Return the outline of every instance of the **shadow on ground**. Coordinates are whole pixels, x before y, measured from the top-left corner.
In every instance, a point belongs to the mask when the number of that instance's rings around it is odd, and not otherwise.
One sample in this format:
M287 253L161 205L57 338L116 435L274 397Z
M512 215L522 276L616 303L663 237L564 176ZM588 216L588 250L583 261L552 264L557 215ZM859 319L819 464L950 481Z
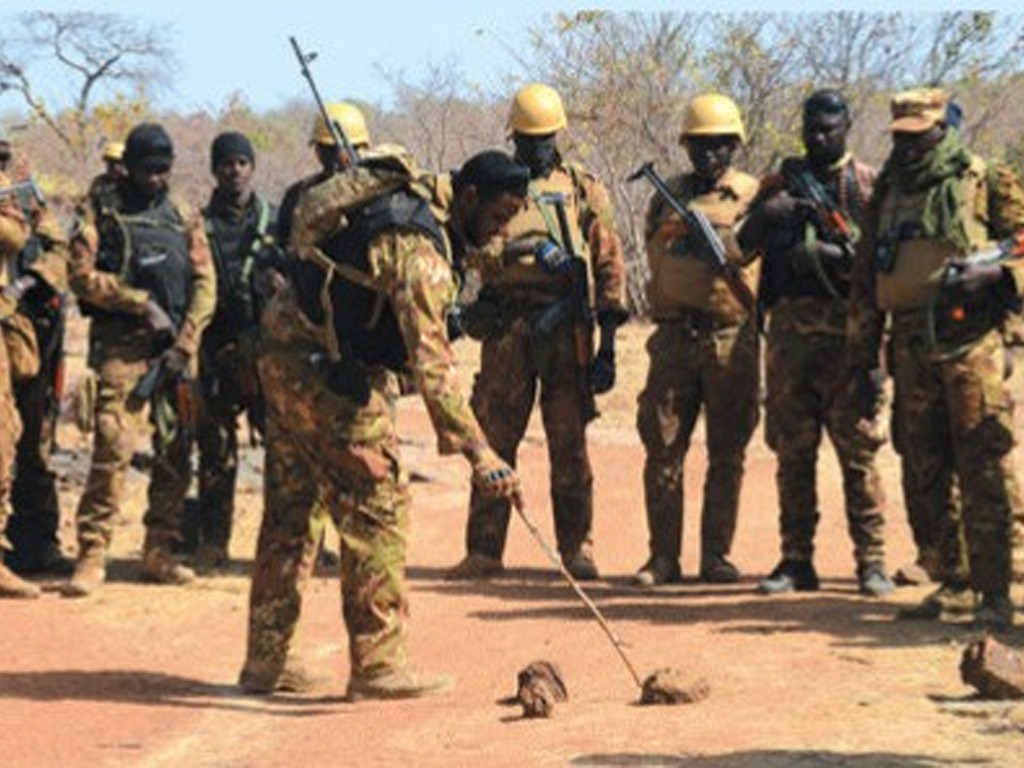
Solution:
M987 759L958 758L950 759L911 754L905 755L890 753L847 753L813 750L754 750L715 756L698 756L628 753L616 753L581 755L572 759L569 765L594 768L630 768L642 766L656 766L690 768L941 768L947 766L981 766L994 765Z

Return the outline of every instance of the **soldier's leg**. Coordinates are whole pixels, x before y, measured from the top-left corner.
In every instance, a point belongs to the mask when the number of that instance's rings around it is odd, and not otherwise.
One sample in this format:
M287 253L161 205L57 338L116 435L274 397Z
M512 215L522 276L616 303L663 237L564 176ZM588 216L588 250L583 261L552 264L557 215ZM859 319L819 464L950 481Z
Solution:
M590 559L591 535L593 515L593 477L586 445L586 426L580 376L575 356L572 327L567 323L551 334L551 364L541 379L540 405L548 446L552 501L558 550L568 565L578 554Z
M822 400L820 392L814 385L817 361L811 348L814 340L776 329L774 322L766 353L766 380L767 388L765 438L768 445L777 455L776 479L780 513L781 556L783 563L812 563L814 550L813 540L819 516L817 505L816 468L822 425Z
M702 374L702 388L704 392L708 458L708 472L705 480L701 532L701 575L711 581L734 581L739 575L727 559L735 532L746 447L758 423L759 345L757 331L751 322L735 332L717 332L714 336L714 349L708 351L710 358Z
M506 334L483 342L480 369L475 378L471 402L473 410L490 445L506 462L515 467L517 450L525 432L536 395L536 377L531 363L528 339L529 325L523 320L516 320ZM508 500L489 498L474 488L471 493L466 539L467 552L500 561L503 555L510 515Z
M648 340L649 367L645 387L638 397L637 429L645 450L643 477L649 538L650 559L637 578L644 582L643 572L650 566L667 567L665 574L651 572L653 576L667 575L668 579L654 578L653 582L678 579L683 527L683 462L700 409L699 366L699 343L690 330L677 323L660 323Z
M199 485L200 521L199 530L201 543L211 552L216 551L226 559L231 534L238 463L237 419L231 404L217 399L209 399L197 432L197 441L199 452Z

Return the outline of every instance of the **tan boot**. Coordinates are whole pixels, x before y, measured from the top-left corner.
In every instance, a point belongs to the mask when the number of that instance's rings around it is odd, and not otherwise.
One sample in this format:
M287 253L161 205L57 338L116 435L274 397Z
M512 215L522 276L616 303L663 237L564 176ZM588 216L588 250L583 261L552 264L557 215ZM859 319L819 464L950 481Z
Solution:
M326 686L331 682L329 678L311 673L299 659L289 658L282 672L275 677L259 672L247 667L242 670L239 679L239 686L247 693L258 695L268 695L279 692L290 693L307 693Z
M406 666L380 675L367 678L361 677L350 678L346 695L350 701L369 699L399 699L416 698L438 694L451 689L454 685L454 679L447 674L429 675L418 672Z
M84 597L94 593L106 580L105 551L99 547L92 548L83 550L76 563L72 577L62 590L63 595L67 597Z
M162 546L144 551L141 566L141 577L143 581L159 584L174 585L183 585L194 581L196 572L175 560L169 551Z
M40 597L41 589L36 585L24 580L0 561L0 598L27 599L35 599Z
M470 553L459 563L447 571L444 578L450 581L473 581L487 579L500 574L503 570L503 566L500 560L482 554Z

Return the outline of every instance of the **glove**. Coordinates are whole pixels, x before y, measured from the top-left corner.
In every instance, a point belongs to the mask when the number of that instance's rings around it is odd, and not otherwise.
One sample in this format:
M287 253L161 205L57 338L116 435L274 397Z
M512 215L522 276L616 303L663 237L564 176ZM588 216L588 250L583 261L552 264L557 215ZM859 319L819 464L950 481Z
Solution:
M32 275L23 275L8 285L3 290L3 294L5 298L15 303L19 302L24 296L27 293L39 283L39 279Z
M538 244L535 250L536 260L545 272L552 274L566 274L572 267L572 257L568 254L558 245L550 240L544 240Z
M174 331L173 323L170 317L162 307L151 299L146 302L145 309L145 319L150 328L154 333L162 335L162 334L173 335Z
M515 470L511 467L490 448L484 448L472 459L473 469L473 482L486 496L509 499L518 507L522 506L521 490L518 476Z
M590 377L591 388L594 394L602 394L608 392L614 387L616 378L616 367L614 353L608 353L601 351L595 358L591 366Z
M190 356L184 351L177 347L171 347L162 354L162 361L163 369L167 377L173 377L181 374L188 367Z

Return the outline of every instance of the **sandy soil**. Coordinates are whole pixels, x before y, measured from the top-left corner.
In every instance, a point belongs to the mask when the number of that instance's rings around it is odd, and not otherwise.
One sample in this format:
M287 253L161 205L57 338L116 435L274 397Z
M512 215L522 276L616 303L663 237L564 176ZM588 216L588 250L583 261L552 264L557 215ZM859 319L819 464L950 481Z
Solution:
M641 676L668 665L708 678L712 695L700 704L676 707L637 707L638 689L609 642L521 524L513 523L506 560L507 577L482 585L443 582L443 570L461 558L468 472L460 459L438 459L424 410L418 400L404 400L400 416L406 462L419 479L414 485L414 530L409 559L412 656L422 668L455 674L456 690L439 697L411 702L350 704L343 699L348 667L336 576L322 574L310 587L298 643L312 667L331 681L313 695L269 698L245 697L234 685L243 655L249 570L261 508L258 451L246 451L231 574L180 588L147 586L135 581L145 476L132 471L127 518L116 534L111 583L93 599L69 602L51 591L35 602L0 604L0 766L97 766L454 765L691 766L698 768L841 766L911 768L1024 765L1024 707L977 700L958 677L962 648L976 636L965 626L893 621L896 606L921 599L927 587L903 588L885 602L858 597L833 456L827 449L821 461L821 521L816 562L824 587L817 593L767 599L754 594L755 581L774 566L778 553L774 463L759 434L751 445L734 556L746 575L737 586L709 587L695 583L697 531L687 525L684 561L687 584L647 593L631 588L628 578L646 558L646 532L640 475L642 452L631 425L636 392L642 384L644 327L627 332L619 390L602 403L606 416L589 430L597 477L595 541L604 580L587 589L619 634ZM547 720L521 720L519 709L498 703L515 691L516 672L535 658L560 664L572 697ZM529 514L551 538L544 436L535 420L521 452ZM72 513L86 467L84 439L69 424L62 426L60 465L64 511ZM882 462L890 500L889 559L893 567L912 558L892 452L886 448ZM700 439L686 463L688 524L696 518L705 463ZM1013 629L1002 639L1024 646L1024 629ZM472 350L463 350L467 380L472 372Z

